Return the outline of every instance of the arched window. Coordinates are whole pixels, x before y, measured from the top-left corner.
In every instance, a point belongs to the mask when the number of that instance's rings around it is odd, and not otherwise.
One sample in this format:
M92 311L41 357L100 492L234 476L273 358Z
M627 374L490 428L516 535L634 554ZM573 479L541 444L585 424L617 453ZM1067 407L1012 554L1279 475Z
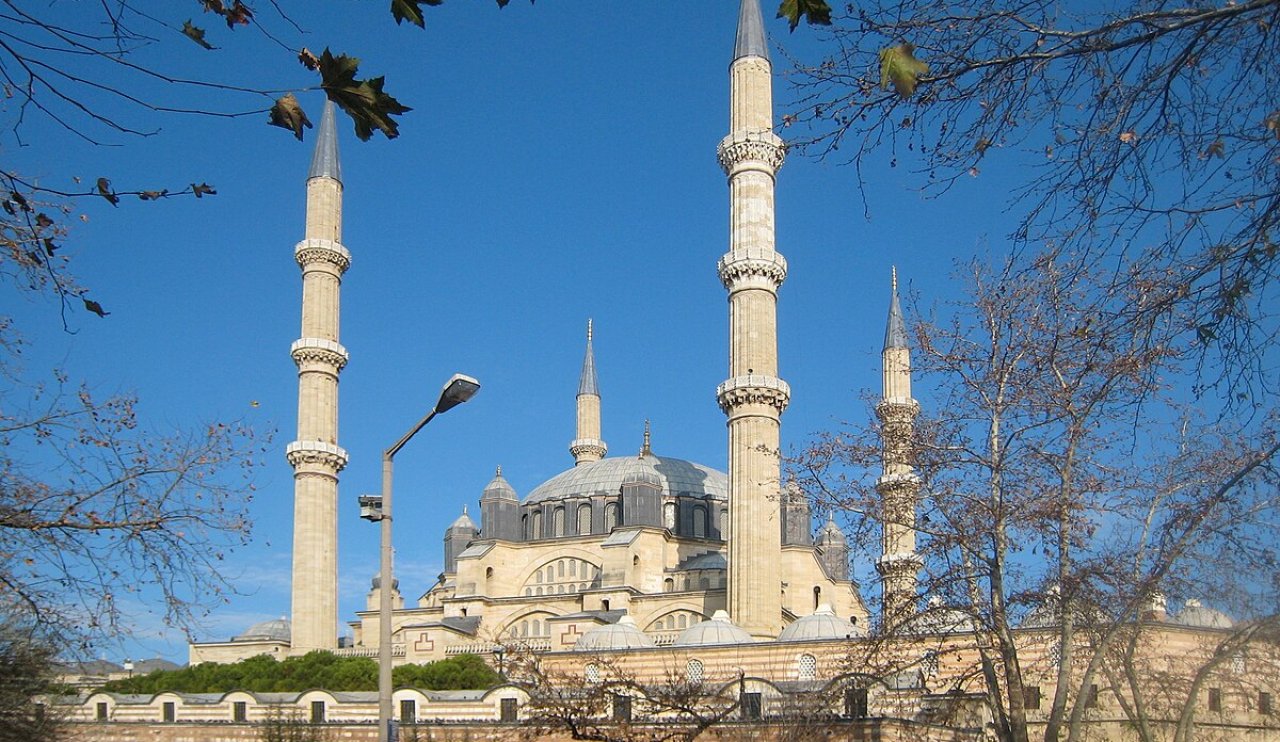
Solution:
M673 592L675 588L674 578L667 577L664 581L664 592Z
M803 681L810 681L816 679L816 658L810 654L801 654L797 660L797 679Z
M687 628L688 619L687 615L682 613L678 615L676 619L678 628L682 629Z
M561 537L565 535L565 511L564 507L557 507L553 512L553 537Z
M583 504L578 507L577 514L577 533L580 535L586 535L591 533L591 517L592 513L590 504Z
M692 659L686 663L686 680L691 683L702 683L704 676L704 665L700 660Z
M707 536L707 509L702 506L695 506L693 510L693 537L704 538Z
M813 591L813 607L815 612L820 605L821 597L821 586L814 586Z
M677 503L669 502L664 504L664 509L663 513L664 519L664 527L673 532L677 532Z
M605 524L606 528L612 528L620 525L618 508L617 503L611 502L606 504L605 509Z
M521 529L525 540L529 540L532 538L531 534L528 513L522 515L521 520Z
M728 540L729 521L728 510L729 509L721 507L719 511L719 536L723 539Z
M531 523L531 534L530 539L538 539L542 537L542 515L541 511L536 511L532 514Z

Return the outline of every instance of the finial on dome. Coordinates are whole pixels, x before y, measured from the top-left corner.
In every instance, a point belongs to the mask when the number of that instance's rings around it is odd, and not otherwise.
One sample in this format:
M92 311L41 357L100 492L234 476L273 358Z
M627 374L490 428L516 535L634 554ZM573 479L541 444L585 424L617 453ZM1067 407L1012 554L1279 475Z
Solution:
M892 291L895 295L897 292L897 286L898 282L897 280L896 265L891 266L891 283Z
M639 455L642 457L651 455L651 443L650 420L646 417L644 424L644 428L642 448Z
M587 328L587 340L589 344L592 340L593 336L593 322L592 318L589 318Z
M495 477L501 477L502 475L502 467L500 464L496 466L495 475Z
M462 508L462 513L464 516L468 515L468 507L465 503Z

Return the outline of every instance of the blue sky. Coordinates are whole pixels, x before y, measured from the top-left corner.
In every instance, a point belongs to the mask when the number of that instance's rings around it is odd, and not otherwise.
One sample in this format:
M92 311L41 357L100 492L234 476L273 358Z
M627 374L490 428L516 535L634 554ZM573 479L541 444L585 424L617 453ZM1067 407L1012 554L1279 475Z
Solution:
M394 26L382 4L341 0L294 18L308 31L302 42L317 52L326 45L361 57L363 74L386 74L388 90L410 106L397 140L359 143L340 119L345 193L345 241L354 258L342 288L342 341L352 355L341 381L339 442L352 456L340 482L340 618L352 619L377 568L377 528L359 519L356 496L379 488L378 456L433 403L442 382L457 370L477 377L484 387L472 402L431 423L396 459L397 574L410 602L432 584L441 567L443 529L469 504L471 511L498 464L520 495L572 464L574 402L587 318L593 318L605 437L614 455L638 451L645 418L652 420L654 451L725 468L727 434L713 392L727 372L727 301L714 267L727 246L728 192L714 150L727 128L727 78L738 0L672 3L515 2L500 12L492 2L453 2L427 10L427 30ZM255 541L230 559L242 595L211 617L200 639L223 640L255 621L288 614L292 476L282 451L295 433L296 375L287 349L299 333L300 276L291 251L302 235L304 180L313 147L264 124L265 114L234 119L152 114L121 107L122 115L162 131L151 137L106 136L115 146L90 146L45 126L25 126L22 147L7 133L0 143L8 165L54 188L109 175L118 189L177 187L204 180L219 189L217 197L111 206L97 198L78 204L87 219L74 227L75 273L111 314L105 321L77 311L65 333L52 301L5 300L33 347L25 356L29 370L58 363L99 391L135 390L145 424L159 429L237 418L278 433L253 506ZM891 265L897 264L903 287L930 304L956 296L948 276L955 258L998 248L1004 229L1004 181L996 166L935 202L920 197L923 177L884 161L864 161L869 219L851 169L792 154L778 178L778 247L791 266L779 303L780 368L794 395L783 421L784 447L801 447L812 434L868 413L861 394L877 388ZM290 54L245 30L229 35L206 16L215 53L170 34L138 57L177 73L284 89L312 84ZM105 655L186 657L181 634L161 631L146 606L138 606L138 639ZM822 52L821 33L769 20L771 40L802 60ZM190 100L224 112L265 107L260 98L222 96ZM789 108L786 61L775 53L777 119ZM264 11L263 22L291 42L298 34ZM322 95L314 91L299 94L318 122ZM856 569L869 585L870 564Z

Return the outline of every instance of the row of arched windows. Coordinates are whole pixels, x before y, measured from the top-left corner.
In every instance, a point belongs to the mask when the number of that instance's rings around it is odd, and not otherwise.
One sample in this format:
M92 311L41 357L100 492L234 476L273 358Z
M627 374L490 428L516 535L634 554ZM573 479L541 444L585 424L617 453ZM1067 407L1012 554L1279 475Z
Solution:
M522 532L524 541L578 535L587 535L593 533L593 504L582 503L575 506L571 504L533 510L522 515ZM700 539L715 536L710 511L706 505L696 504L692 506L687 526L681 523L680 514L681 506L675 502L666 502L663 507L663 526L675 533ZM604 533L621 524L621 511L617 502L610 501L604 504L603 519ZM720 530L724 531L727 525L727 507L719 510ZM574 529L571 534L567 529L570 516L573 520ZM549 519L550 527L544 530L544 515Z

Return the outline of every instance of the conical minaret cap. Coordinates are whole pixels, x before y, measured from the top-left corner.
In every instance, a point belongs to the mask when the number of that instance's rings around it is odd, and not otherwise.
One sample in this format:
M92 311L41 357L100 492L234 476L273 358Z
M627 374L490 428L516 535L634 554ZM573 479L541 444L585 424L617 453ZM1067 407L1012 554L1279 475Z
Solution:
M908 337L900 306L897 288L896 267L892 275L892 282L891 301L886 330L884 345L885 350L892 348L908 348Z
M592 323L589 319L587 329L587 336L586 349L579 383L578 395L599 395L592 343Z
M767 41L759 0L741 0L734 55L734 60L755 55L768 61L769 57Z
M339 159L335 118L335 104L330 100L326 99L320 125L317 134L316 144L308 178L327 177L341 182L341 168Z

